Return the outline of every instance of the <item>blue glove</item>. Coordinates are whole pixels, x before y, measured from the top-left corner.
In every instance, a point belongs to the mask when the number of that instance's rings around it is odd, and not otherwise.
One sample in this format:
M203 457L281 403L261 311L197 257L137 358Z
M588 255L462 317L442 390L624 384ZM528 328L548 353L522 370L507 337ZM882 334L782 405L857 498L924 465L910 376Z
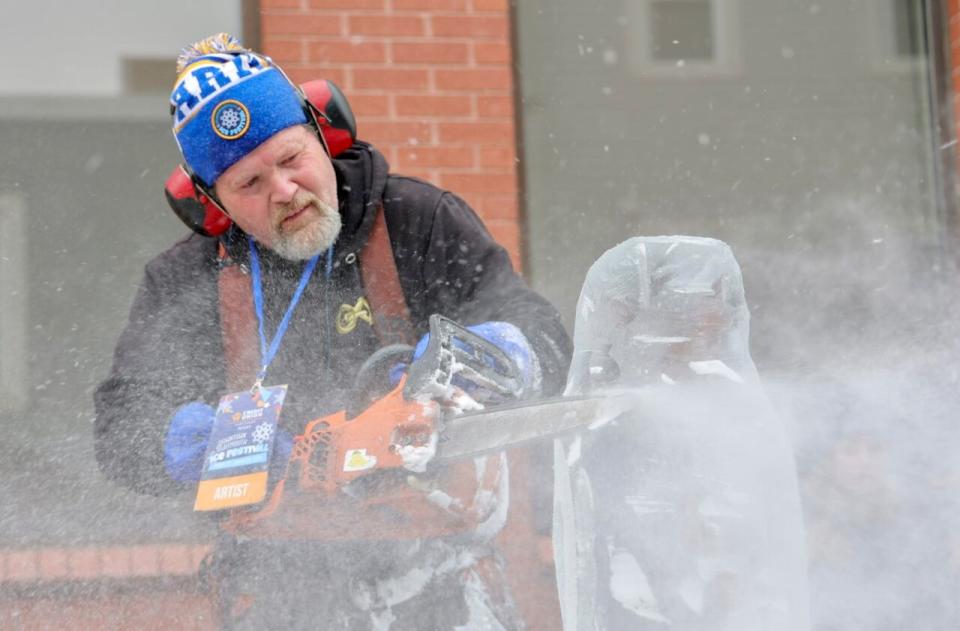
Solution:
M292 435L281 427L276 431L269 470L269 476L271 480L279 480L284 473L291 454L293 449L294 439Z
M520 372L524 393L533 393L540 389L541 375L539 362L530 344L519 328L509 323L492 321L466 327L470 331L495 345L515 362ZM425 334L419 341L414 350L413 361L419 359L425 351L429 341L429 334ZM471 395L477 391L477 385L455 376L453 383ZM391 382L397 383L407 368L406 364L399 364L390 371Z
M196 482L200 479L205 453L215 419L215 411L211 406L197 401L181 406L174 415L168 428L164 444L164 464L168 475L174 480L181 483Z
M204 457L215 419L215 411L211 406L197 401L181 406L174 415L168 428L164 444L164 463L167 473L173 480L183 483L199 482L202 473ZM271 461L270 473L273 478L282 473L292 451L294 441L292 435L280 427L276 433Z

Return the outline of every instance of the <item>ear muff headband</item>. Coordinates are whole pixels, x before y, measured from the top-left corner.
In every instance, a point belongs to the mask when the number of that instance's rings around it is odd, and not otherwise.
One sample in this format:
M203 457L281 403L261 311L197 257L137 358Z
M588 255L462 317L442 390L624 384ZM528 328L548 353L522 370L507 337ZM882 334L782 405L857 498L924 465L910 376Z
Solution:
M355 117L343 92L332 81L320 79L304 83L297 90L301 96L308 123L313 126L325 150L331 158L335 158L353 145L357 137ZM218 237L228 230L233 222L214 194L190 170L185 163L174 168L165 184L165 196L173 212L193 231L208 237Z

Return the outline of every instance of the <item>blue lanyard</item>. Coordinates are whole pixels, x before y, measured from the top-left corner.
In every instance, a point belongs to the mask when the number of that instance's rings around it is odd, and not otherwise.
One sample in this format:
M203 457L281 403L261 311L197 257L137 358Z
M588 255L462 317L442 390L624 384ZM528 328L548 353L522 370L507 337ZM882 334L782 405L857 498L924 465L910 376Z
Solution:
M261 267L254 239L248 235L254 303L257 319L261 353L261 369L258 374L255 386L260 385L266 374L267 369L277 353L282 339L287 329L294 310L315 268L320 257L319 253L308 261L302 273L301 278L287 309L268 348L264 331L264 317ZM334 249L332 245L327 251L325 277L329 280L332 268L332 262Z

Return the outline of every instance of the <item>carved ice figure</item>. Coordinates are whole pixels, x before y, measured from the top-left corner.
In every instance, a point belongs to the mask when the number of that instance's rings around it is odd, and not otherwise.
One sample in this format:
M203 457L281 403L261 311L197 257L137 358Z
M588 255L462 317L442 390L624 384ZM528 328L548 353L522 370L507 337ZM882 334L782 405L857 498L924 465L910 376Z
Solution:
M677 236L633 238L606 252L588 271L577 308L573 358L566 395L632 392L639 398L634 413L557 445L555 456L555 501L554 542L564 630L596 631L629 629L802 631L808 628L804 540L793 455L784 430L765 397L749 351L749 316L739 267L726 243L712 239Z

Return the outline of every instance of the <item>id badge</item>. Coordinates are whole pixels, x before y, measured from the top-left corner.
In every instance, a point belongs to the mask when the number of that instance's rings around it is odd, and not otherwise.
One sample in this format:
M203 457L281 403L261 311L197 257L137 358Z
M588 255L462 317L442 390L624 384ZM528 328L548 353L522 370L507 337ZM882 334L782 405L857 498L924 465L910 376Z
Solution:
M263 501L266 495L268 472L279 416L287 390L287 385L268 387L256 387L252 390L225 395L220 401L205 458L194 507L194 511L212 511L253 504Z

